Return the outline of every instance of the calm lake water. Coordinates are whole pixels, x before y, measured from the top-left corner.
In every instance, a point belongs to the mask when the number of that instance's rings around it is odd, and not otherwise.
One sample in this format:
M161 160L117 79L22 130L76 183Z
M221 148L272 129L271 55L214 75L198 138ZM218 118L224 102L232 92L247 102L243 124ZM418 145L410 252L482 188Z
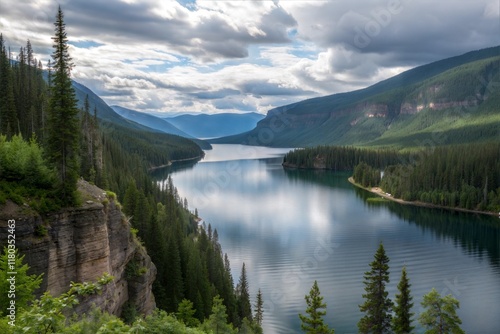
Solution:
M263 293L265 308L263 328L265 333L301 333L298 313L304 313L306 306L304 298L316 279L328 306L326 320L337 334L357 333L357 322L362 316L357 306L363 302L363 275L368 269L379 243L383 243L390 260L390 273L389 294L394 299L402 267L406 264L415 304L413 311L417 314L421 311L420 303L422 296L434 287L443 295L451 294L460 301L459 315L463 322L463 329L468 333L500 333L500 218L399 205L394 203L371 203L366 200L374 195L354 187L347 181L349 174L324 171L287 171L281 167L282 155L289 150L233 145L213 145L214 149L207 152L205 159L193 166L185 165L171 170L173 180L181 197L187 198L191 209L197 208L200 216L218 230L220 243L229 256L234 280L238 281L242 264L246 264L252 299L260 287ZM418 333L424 332L415 321Z

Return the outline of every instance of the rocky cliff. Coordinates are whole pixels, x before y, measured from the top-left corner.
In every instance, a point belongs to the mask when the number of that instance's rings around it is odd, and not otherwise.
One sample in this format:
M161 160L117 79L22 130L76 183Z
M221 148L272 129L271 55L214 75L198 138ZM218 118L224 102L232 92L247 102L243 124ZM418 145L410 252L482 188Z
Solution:
M114 277L113 282L107 286L100 295L93 295L81 300L77 313L87 312L94 304L104 310L119 316L126 302L134 304L138 312L148 314L155 308L155 300L152 291L152 284L156 275L156 269L145 249L139 243L131 232L130 225L113 195L108 195L102 190L81 180L79 186L83 204L79 207L65 209L43 217L26 205L19 206L9 201L0 208L0 243L6 241L7 220L16 219L16 245L22 254L26 255L25 260L31 268L31 273L44 274L40 292L47 291L56 296L68 290L71 282L95 281L107 272Z

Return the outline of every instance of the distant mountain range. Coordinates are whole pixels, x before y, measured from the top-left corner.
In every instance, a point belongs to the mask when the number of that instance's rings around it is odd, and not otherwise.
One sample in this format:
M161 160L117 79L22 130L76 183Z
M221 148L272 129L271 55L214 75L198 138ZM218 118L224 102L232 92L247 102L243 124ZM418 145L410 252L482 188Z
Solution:
M140 112L115 105L111 107L116 113L125 118L153 129L155 129L163 132L180 136L187 138L195 138L195 137L181 130L166 120L162 118L155 116L151 115L147 113Z
M310 99L270 110L265 118L259 122L255 128L242 134L210 140L211 143L236 143L267 146L302 147L323 144L349 145L405 148L496 140L500 140L500 47L493 47L442 60L415 68L361 90Z
M258 121L262 120L266 116L256 113L246 113L242 114L228 113L221 113L219 114L211 114L183 115L165 118L169 122L181 130L186 132L195 137L200 138L210 138L226 136L237 134L251 130L256 126Z

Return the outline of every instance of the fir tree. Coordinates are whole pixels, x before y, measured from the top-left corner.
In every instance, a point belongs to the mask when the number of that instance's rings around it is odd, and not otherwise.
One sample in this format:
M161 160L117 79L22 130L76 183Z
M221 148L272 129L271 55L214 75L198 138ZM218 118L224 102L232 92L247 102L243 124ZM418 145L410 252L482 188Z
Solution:
M79 169L77 160L79 144L78 113L77 102L70 78L70 72L73 65L68 50L68 40L65 28L61 7L59 7L55 24L55 36L52 38L54 42L54 52L52 56L54 61L53 67L54 71L52 78L52 90L48 122L48 156L58 172L60 196L63 204L70 205L75 204L78 174Z
M178 306L178 310L176 314L177 318L187 326L190 327L196 327L200 324L199 320L194 317L196 311L193 307L193 303L187 299L183 299L179 304Z
M395 334L405 334L413 332L414 327L411 325L413 313L411 311L412 306L413 308L412 298L410 289L411 285L407 276L406 267L403 267L400 281L398 285L399 294L396 294L396 303L394 306L394 314L393 323L392 327Z
M358 328L361 333L387 333L390 331L392 302L388 297L388 293L386 290L386 284L389 283L389 258L387 257L382 242L375 255L374 261L370 264L371 270L365 273L364 278L365 289L366 293L362 295L365 300L364 304L359 306L360 310L366 314L358 323Z
M255 306L255 310L254 321L260 326L262 325L263 315L263 302L262 293L260 289L259 289L257 294Z
M445 334L449 333L456 334L464 334L465 332L460 328L461 320L456 313L456 311L459 307L459 301L450 295L443 297L433 288L428 294L424 295L421 305L427 310L420 314L419 321L423 327L427 329L425 333L428 334Z
M250 300L249 293L249 289L246 271L245 263L243 263L242 268L241 275L238 284L236 288L238 311L239 318L242 319L246 318L250 321L253 320Z
M232 327L232 326L227 324L227 319L226 308L223 304L223 301L218 294L213 299L212 313L208 319L204 323L202 327L206 332L217 334L231 334L235 332Z
M33 301L35 289L38 289L42 281L42 275L28 275L29 266L24 263L24 255L19 255L17 248L14 253L14 270L11 266L13 262L9 262L11 256L6 246L0 256L0 291L3 291L0 295L0 314L5 313L7 308L10 304L10 299L7 292L10 290L10 283L7 279L11 277L8 273L14 271L18 273L15 276L15 284L16 288L15 293L16 308L27 308L29 302Z
M310 291L309 295L306 295L305 298L307 306L306 311L307 315L298 314L301 321L301 329L305 332L309 334L327 334L334 333L334 330L330 330L327 324L325 324L323 318L326 314L326 309L327 305L323 301L323 297L321 296L317 281L315 281Z

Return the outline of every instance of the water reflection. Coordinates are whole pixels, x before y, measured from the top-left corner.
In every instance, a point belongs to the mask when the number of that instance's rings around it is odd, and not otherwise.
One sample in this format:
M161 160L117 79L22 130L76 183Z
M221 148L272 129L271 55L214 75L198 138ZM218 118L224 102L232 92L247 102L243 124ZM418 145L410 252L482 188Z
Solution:
M391 273L390 295L394 296L401 267L406 264L412 284L416 313L422 296L434 286L440 293L453 293L461 302L460 314L466 331L474 333L496 333L500 317L498 302L500 298L499 228L492 217L478 217L467 214L397 205L393 202L373 204L366 200L374 195L353 187L347 180L348 174L337 174L325 171L282 170L281 158L238 160L204 162L173 172L172 177L180 195L187 198L192 208L196 207L203 218L218 229L221 245L230 258L234 277L238 277L242 262L246 262L252 297L261 287L266 309L264 320L265 333L300 333L300 323L297 314L305 310L304 296L316 278L328 305L328 323L339 333L357 333L356 323L361 316L358 306L362 301L363 287L363 274L368 268L379 242L383 241L390 259Z

